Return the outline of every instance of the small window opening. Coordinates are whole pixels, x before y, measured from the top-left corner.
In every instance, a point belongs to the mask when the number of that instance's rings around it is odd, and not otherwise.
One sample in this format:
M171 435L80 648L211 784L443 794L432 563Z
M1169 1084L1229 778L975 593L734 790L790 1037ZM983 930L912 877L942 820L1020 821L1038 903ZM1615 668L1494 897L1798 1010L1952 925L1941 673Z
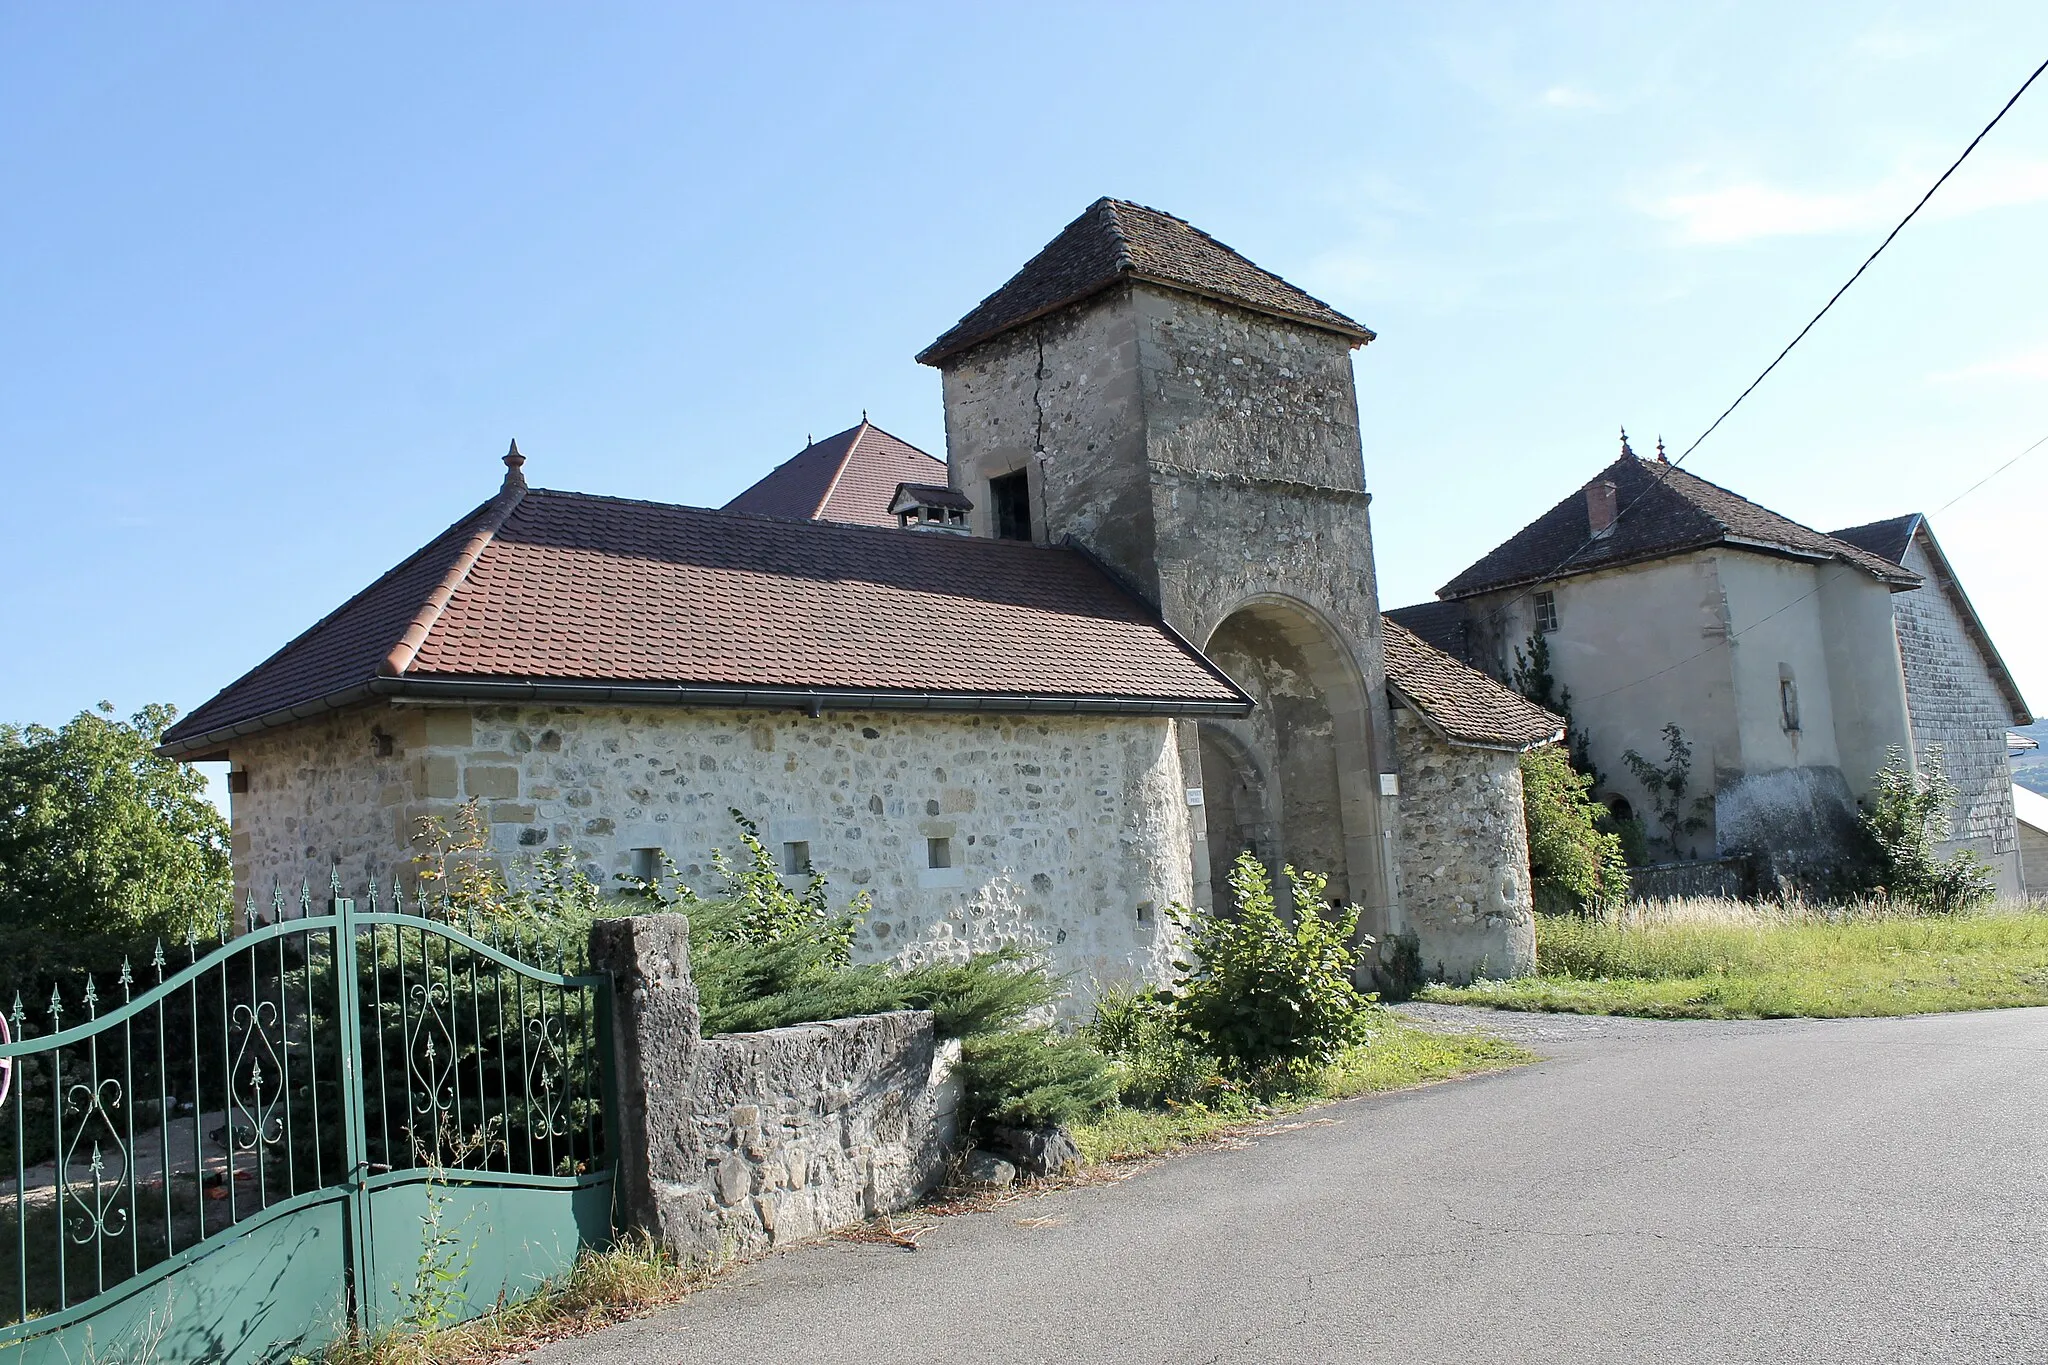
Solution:
M1546 591L1535 592L1533 599L1535 618L1535 627L1538 633L1555 632L1558 628L1558 616L1554 591Z
M990 505L994 534L998 539L1031 541L1033 534L1027 471L1020 470L1013 473L993 478L989 482Z
M1149 924L1153 922L1154 914L1154 906L1152 902L1139 902L1136 907L1136 919L1139 924Z
M927 839L928 869L947 869L953 866L950 837L933 837Z
M812 872L810 845L808 841L788 841L783 843L782 871L785 876L806 876Z
M1796 680L1789 665L1780 664L1780 693L1782 724L1787 732L1798 732L1800 728L1799 706Z
M388 757L393 756L395 747L395 737L378 729L373 731L372 736L374 756L379 757Z
M631 875L635 881L644 884L650 884L656 881L660 875L662 850L657 847L631 849Z
M1634 812L1631 804L1624 796L1614 795L1607 798L1606 804L1611 817L1618 822L1626 822L1634 819Z

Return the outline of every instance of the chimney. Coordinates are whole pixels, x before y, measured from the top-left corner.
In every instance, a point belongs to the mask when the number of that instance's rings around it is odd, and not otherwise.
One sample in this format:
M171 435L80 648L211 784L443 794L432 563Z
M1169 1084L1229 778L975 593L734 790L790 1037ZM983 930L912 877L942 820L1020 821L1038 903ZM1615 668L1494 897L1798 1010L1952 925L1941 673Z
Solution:
M1594 538L1603 537L1611 531L1617 516L1617 486L1613 481L1602 480L1587 484L1584 490L1591 533Z

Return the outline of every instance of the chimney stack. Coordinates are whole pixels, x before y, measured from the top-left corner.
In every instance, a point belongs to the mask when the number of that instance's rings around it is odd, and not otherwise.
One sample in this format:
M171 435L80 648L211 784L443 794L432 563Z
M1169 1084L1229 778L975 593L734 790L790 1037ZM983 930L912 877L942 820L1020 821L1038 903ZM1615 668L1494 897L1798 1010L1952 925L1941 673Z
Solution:
M1595 538L1604 536L1610 532L1617 517L1617 486L1613 481L1603 480L1587 484L1585 494L1591 533Z

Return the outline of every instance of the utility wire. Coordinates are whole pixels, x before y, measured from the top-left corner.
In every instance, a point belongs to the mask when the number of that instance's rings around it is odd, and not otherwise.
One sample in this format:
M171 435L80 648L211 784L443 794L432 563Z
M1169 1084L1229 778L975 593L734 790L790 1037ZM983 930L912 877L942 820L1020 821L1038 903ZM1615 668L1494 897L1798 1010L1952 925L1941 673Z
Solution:
M2042 74L2048 70L2048 60L2041 62L1948 167L1844 283L1742 392L1676 459L1660 466L1652 482L1615 513L1614 525L1618 525L1625 516L1653 492L1663 487L1669 471L1677 468L1752 394L1873 264ZM1551 580L1605 536L1591 534L1580 545L1490 614L1496 623L1512 607Z
M1821 568L1824 576L1831 569L1834 577L1824 577L1820 584L1739 630L1731 632L1715 643L1651 673L1609 689L1586 700L1596 701L1653 680L1730 645L1737 639L1821 592L1844 573L1857 571L1846 566L1828 565ZM1937 509L1937 513L1945 511L2017 463L2028 454L2048 443L2048 435L2044 435Z

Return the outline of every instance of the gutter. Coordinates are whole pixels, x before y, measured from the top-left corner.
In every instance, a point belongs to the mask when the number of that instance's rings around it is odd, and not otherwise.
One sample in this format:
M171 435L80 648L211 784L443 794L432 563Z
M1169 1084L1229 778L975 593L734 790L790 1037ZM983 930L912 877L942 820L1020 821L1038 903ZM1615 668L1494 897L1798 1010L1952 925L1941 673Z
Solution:
M656 705L803 711L815 717L831 711L926 711L985 714L1045 714L1244 718L1254 709L1250 700L1208 701L1077 694L1011 694L909 690L791 687L744 687L708 684L631 684L380 677L365 683L158 746L154 752L165 758L217 757L227 741L342 709L379 696L400 700L461 702Z

